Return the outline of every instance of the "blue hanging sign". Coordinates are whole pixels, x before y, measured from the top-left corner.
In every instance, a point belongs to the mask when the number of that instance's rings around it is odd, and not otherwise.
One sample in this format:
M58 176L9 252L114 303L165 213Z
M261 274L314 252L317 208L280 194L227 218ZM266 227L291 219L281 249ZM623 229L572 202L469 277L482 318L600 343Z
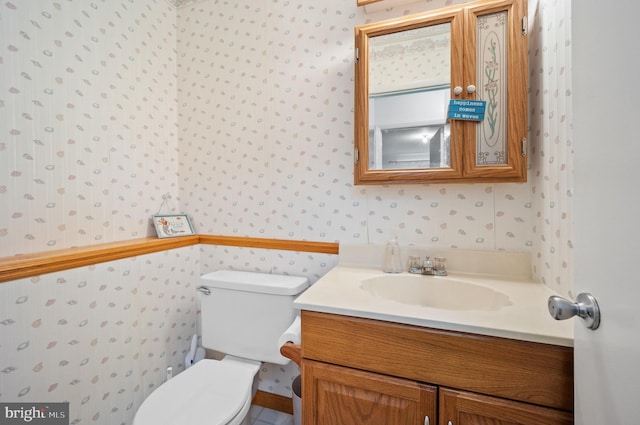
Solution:
M486 101L482 100L454 100L450 100L447 118L450 119L477 121L483 121L486 107Z

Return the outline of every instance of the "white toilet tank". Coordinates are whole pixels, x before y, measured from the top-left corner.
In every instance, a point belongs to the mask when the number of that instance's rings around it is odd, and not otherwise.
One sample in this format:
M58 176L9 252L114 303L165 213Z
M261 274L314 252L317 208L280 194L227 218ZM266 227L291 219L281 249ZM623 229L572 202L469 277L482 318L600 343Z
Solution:
M303 277L268 274L241 271L219 270L200 276L200 287L207 288L200 291L202 331L202 343L204 347L238 357L270 363L287 364L289 360L280 355L278 344L279 337L286 330L298 314L293 307L293 300L309 286L307 278Z

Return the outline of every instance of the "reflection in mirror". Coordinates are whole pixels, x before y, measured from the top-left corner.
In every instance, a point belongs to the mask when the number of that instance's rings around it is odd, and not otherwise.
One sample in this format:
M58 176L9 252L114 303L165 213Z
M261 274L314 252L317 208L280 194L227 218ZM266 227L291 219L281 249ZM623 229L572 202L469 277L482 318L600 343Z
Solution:
M450 167L450 130L446 119L447 109L450 98L450 78L451 74L450 55L451 26L448 22L440 24L376 36L369 38L368 60L369 64L368 84L369 104L369 169L375 170L390 169L417 169Z
M415 91L382 95L370 95L369 100L369 169L384 169L441 168L450 166L450 128L446 121L446 110L449 99L449 88L431 90L427 89Z
M426 168L441 168L450 166L449 150L450 130L448 124L428 126L394 128L371 131L369 137L370 169L403 169Z

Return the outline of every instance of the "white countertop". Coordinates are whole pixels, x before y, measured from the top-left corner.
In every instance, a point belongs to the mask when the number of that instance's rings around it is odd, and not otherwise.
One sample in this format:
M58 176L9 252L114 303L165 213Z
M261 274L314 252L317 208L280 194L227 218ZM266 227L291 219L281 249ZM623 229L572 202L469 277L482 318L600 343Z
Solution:
M547 301L550 295L558 295L545 285L524 279L450 272L448 278L490 288L509 297L510 305L494 310L453 310L433 308L394 301L377 296L361 288L361 282L366 279L382 276L401 276L383 273L379 268L355 267L338 265L309 288L294 301L294 305L299 309L374 319L441 329L450 330L565 346L573 347L573 320L557 321L550 317L547 307ZM424 276L402 273L401 275L417 279L423 279L426 284L429 279L447 279L447 277ZM459 296L464 299L465 294L461 292Z

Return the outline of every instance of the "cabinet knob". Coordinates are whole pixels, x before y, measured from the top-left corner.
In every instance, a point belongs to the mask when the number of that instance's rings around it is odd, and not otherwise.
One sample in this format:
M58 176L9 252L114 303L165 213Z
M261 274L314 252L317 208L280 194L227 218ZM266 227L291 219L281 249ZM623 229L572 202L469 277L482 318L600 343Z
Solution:
M474 85L468 85L467 88L467 92L468 94L472 94L475 93L476 89L476 86Z
M461 94L463 90L461 86L456 86L453 91L454 95L459 95Z
M424 425L429 425L430 423L429 416L425 416L424 423Z

